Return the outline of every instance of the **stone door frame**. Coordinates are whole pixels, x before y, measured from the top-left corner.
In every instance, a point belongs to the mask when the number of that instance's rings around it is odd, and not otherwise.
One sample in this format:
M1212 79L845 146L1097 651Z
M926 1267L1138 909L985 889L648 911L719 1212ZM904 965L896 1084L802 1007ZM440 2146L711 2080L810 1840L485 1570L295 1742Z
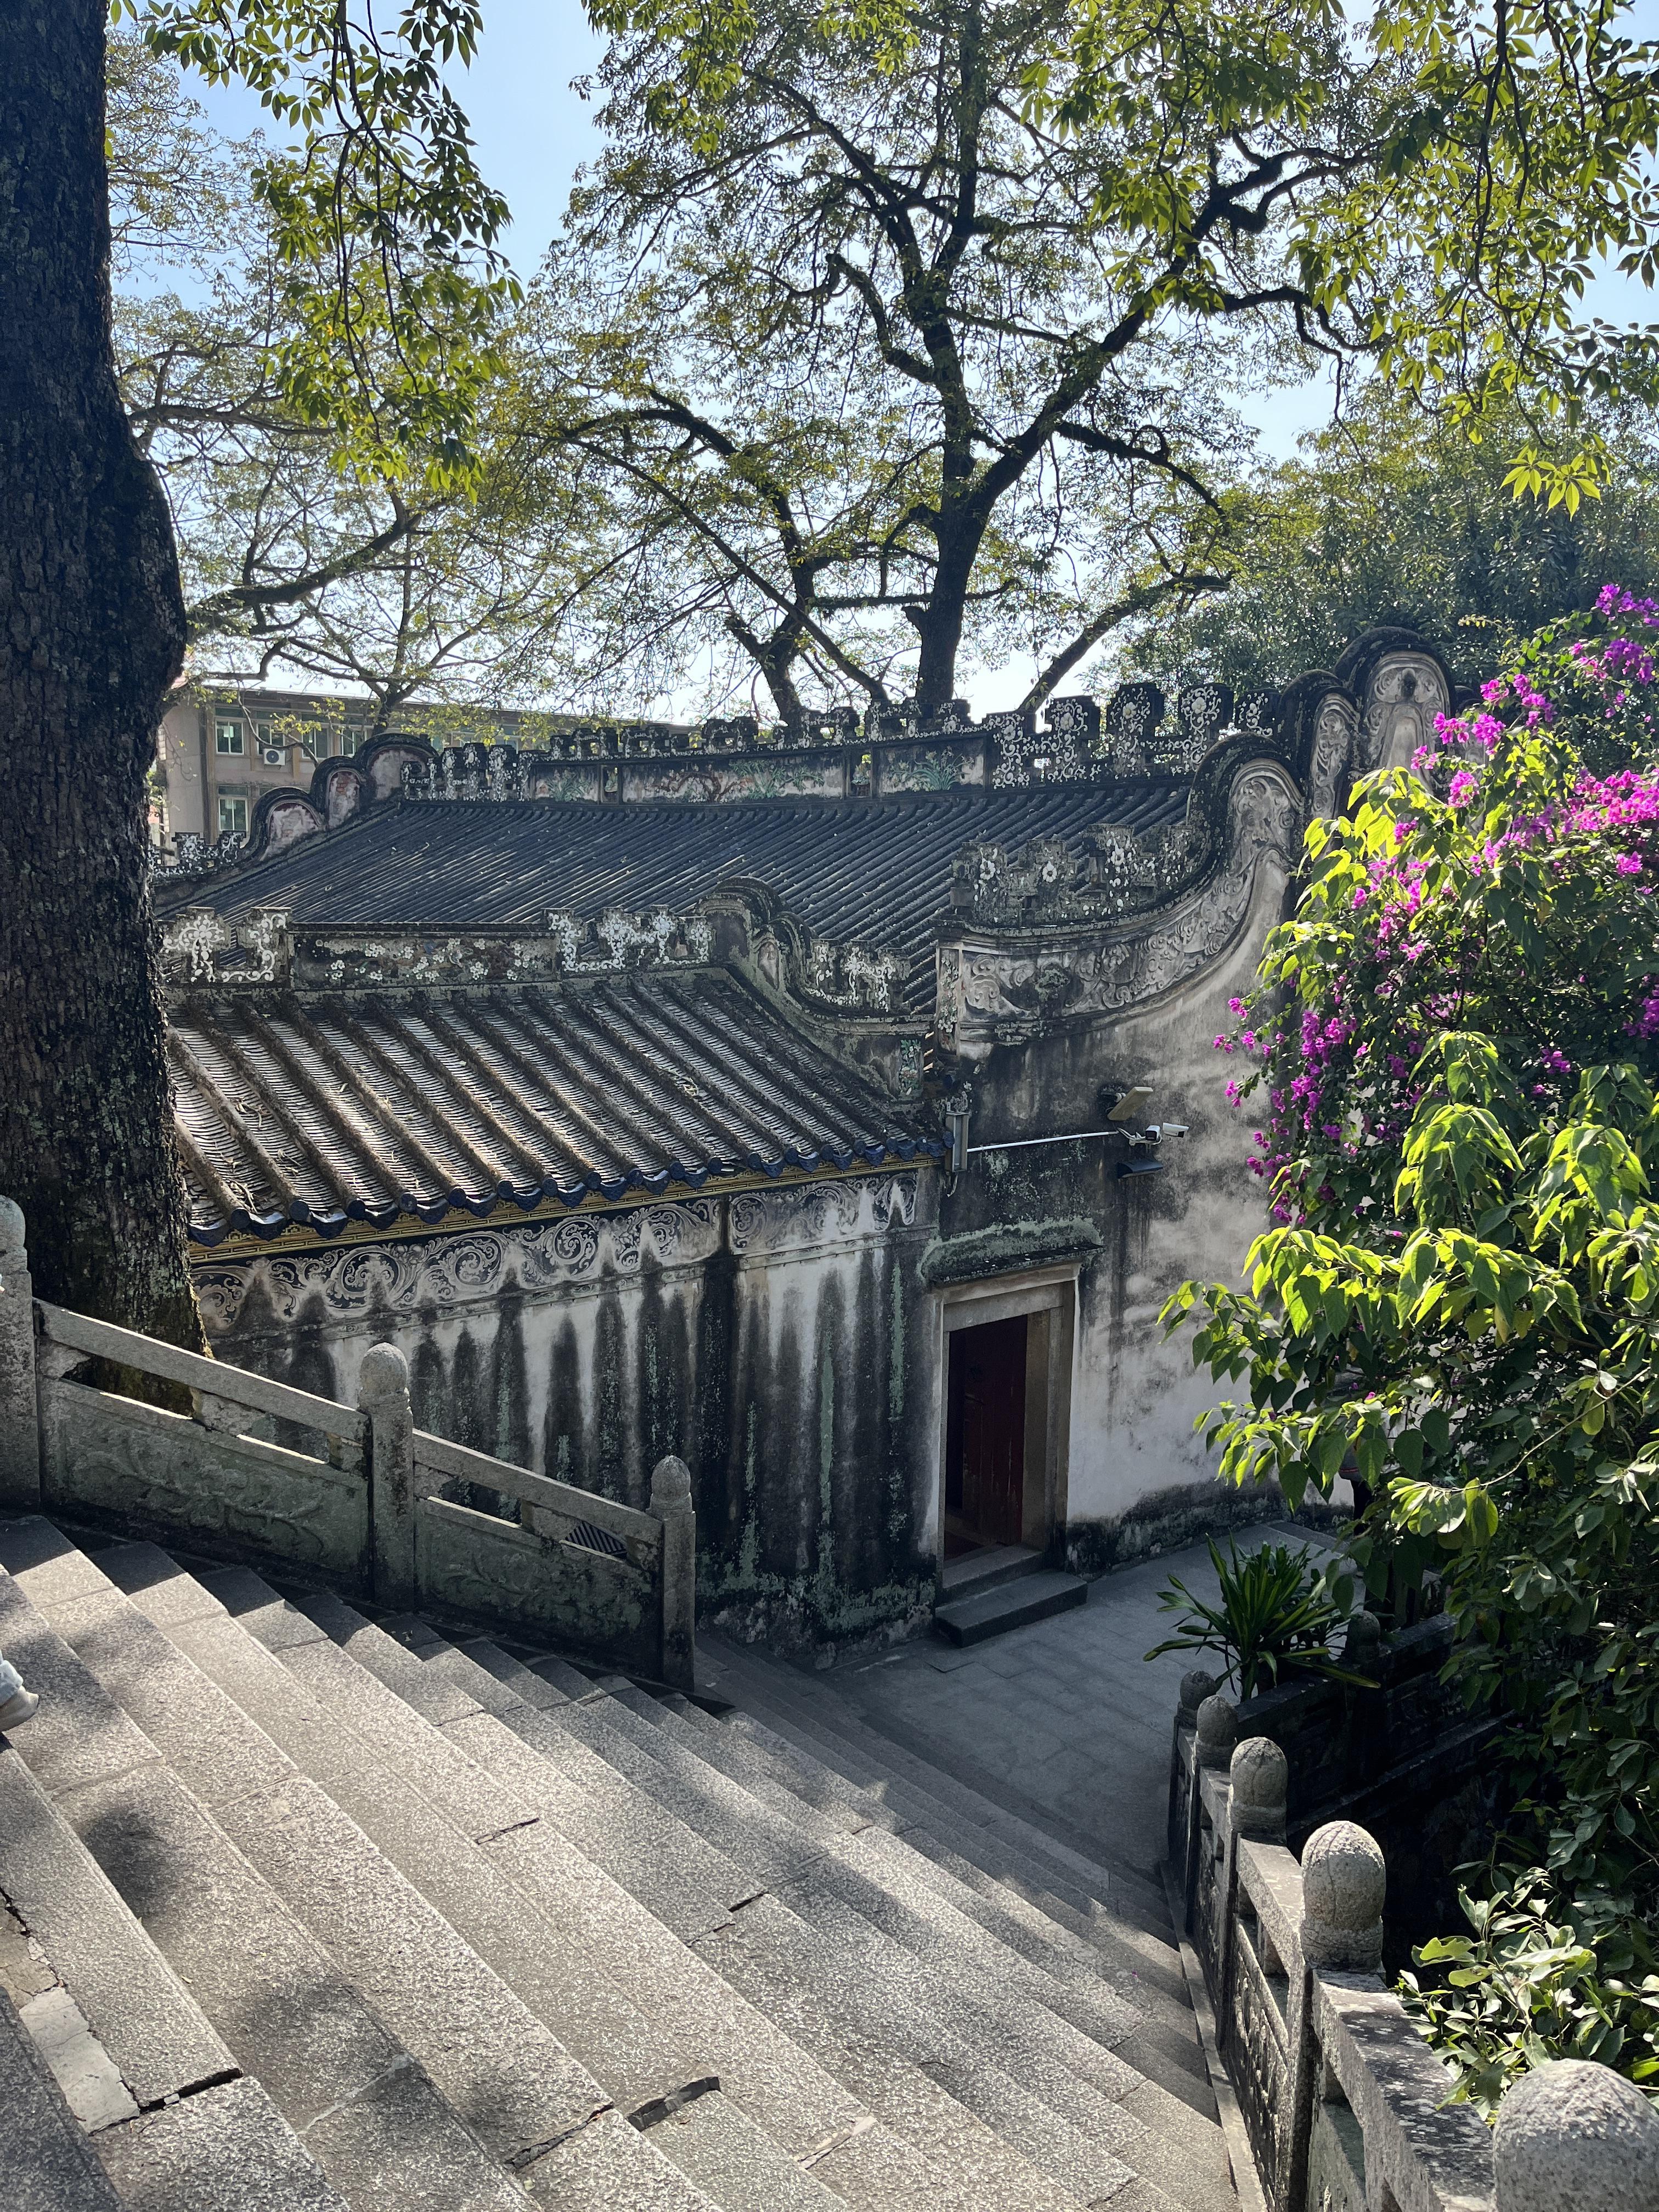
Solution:
M1078 1343L1078 1292L1081 1261L1075 1260L944 1285L933 1292L938 1318L938 1389L933 1509L939 1573L943 1572L950 1338L957 1330L1022 1316L1028 1317L1023 1541L1048 1554L1060 1543L1066 1522L1070 1431Z

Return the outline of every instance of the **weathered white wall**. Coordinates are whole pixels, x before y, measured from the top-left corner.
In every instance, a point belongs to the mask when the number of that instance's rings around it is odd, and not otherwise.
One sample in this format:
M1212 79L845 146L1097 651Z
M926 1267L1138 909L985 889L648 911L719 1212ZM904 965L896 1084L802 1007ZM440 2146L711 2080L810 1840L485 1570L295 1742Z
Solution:
M931 1493L924 1479L933 1391L914 1263L928 1231L934 1177L916 1169L495 1229L205 1264L195 1270L198 1296L214 1345L224 1358L336 1398L354 1400L362 1355L372 1343L394 1342L408 1358L419 1426L640 1507L647 1501L652 1467L668 1451L685 1458L693 1473L702 1605L746 1632L831 1639L924 1613L933 1596Z

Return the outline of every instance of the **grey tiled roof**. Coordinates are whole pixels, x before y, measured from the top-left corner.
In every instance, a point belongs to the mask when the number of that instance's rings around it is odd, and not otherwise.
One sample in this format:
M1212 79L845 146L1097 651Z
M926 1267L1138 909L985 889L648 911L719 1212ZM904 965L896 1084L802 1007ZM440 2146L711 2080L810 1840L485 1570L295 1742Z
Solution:
M1180 818L1187 801L1187 785L1157 780L1142 784L1063 785L842 801L795 800L720 805L455 802L383 804L341 830L303 842L287 854L161 895L163 907L204 903L229 916L258 906L288 906L299 926L541 927L550 908L594 917L607 908L689 907L734 876L758 879L820 934L897 948L911 962L913 1005L932 1000L933 923L949 909L951 860L969 842L995 842L1014 849L1035 837L1080 840L1090 828L1112 822L1146 833Z
M355 1222L417 1230L460 1211L483 1216L506 1202L523 1209L705 1185L711 1178L849 1167L941 1154L942 1147L872 1087L805 1040L732 977L644 971L584 988L306 996L246 993L186 1000L171 1011L168 1041L192 1239L210 1247L233 1233L271 1237L296 1224L331 1237Z

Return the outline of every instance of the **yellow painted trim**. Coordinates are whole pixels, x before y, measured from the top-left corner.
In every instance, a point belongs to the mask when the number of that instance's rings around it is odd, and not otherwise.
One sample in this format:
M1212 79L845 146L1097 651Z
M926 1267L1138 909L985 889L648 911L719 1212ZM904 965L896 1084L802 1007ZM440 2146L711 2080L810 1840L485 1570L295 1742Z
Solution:
M939 1170L945 1164L921 1152L912 1161L810 1171L790 1168L774 1178L758 1172L710 1179L701 1190L674 1183L659 1194L637 1191L614 1201L592 1191L580 1206L569 1207L555 1199L544 1199L528 1212L505 1200L483 1217L458 1207L441 1223L427 1224L404 1218L384 1227L356 1222L333 1237L323 1238L305 1224L295 1224L268 1240L248 1234L233 1235L214 1247L192 1244L191 1266L207 1266L227 1259L239 1261L263 1255L332 1250L349 1246L423 1240L481 1229L524 1225L544 1219L624 1212L642 1206L683 1202L707 1196L722 1197L750 1190L872 1178L919 1167Z

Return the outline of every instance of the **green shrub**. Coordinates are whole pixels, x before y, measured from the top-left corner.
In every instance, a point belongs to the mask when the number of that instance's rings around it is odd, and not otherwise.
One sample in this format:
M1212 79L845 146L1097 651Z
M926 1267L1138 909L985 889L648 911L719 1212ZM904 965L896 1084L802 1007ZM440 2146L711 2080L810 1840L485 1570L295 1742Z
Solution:
M1223 1659L1225 1674L1241 1701L1278 1685L1281 1669L1297 1670L1359 1684L1364 1678L1344 1672L1327 1641L1347 1616L1333 1588L1315 1568L1310 1550L1270 1546L1241 1557L1231 1539L1225 1560L1212 1540L1208 1547L1220 1584L1218 1603L1212 1606L1198 1598L1175 1575L1158 1597L1164 1611L1187 1610L1178 1632L1145 1656L1149 1661L1171 1651L1212 1651Z

